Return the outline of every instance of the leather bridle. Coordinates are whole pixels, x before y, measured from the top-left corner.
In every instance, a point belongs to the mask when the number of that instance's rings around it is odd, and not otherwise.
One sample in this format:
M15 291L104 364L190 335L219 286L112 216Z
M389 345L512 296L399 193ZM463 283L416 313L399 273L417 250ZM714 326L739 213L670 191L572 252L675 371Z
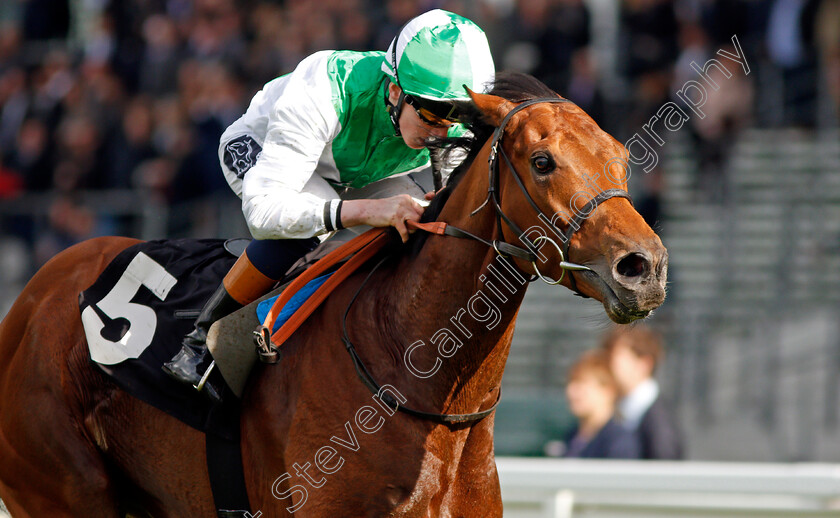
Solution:
M563 243L562 248L553 238L546 236L539 236L532 242L515 222L506 215L501 206L499 183L499 156L501 156L526 199L542 221L554 222L544 214L529 193L504 149L502 142L505 127L514 115L525 108L542 103L571 103L570 99L558 98L539 98L524 101L509 111L494 132L488 159L489 164L488 193L487 198L472 214L476 214L491 201L495 210L498 226L501 232L503 221L521 240L526 245L526 249L500 241L493 242L493 247L499 255L506 256L511 255L531 262L537 274L531 280L539 279L549 284L559 284L563 279L566 270L575 271L592 271L587 266L569 261L569 250L572 236L601 203L613 197L621 197L633 202L626 190L614 188L599 192L583 208L573 211L574 215L569 221L565 230L561 232L555 231ZM542 275L537 265L537 257L533 252L542 240L552 244L560 256L559 266L563 270L558 280L551 280ZM580 296L587 298L578 288L574 276L569 274L570 288ZM504 243L504 248L497 245Z

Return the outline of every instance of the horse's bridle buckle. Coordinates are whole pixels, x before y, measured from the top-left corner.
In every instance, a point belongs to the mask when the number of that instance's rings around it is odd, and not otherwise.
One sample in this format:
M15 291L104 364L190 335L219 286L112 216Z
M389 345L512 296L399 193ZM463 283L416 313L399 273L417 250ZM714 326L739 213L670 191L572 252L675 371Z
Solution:
M495 162L498 152L499 145L499 141L497 140L492 144L488 157L488 162L489 164L493 164Z

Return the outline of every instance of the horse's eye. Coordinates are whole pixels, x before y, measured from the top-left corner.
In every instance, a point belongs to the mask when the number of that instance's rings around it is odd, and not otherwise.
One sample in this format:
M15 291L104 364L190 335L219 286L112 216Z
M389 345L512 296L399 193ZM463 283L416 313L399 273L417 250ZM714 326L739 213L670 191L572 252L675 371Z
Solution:
M547 173L553 169L553 165L552 161L548 157L540 155L533 158L532 162L534 167L536 171L543 174Z

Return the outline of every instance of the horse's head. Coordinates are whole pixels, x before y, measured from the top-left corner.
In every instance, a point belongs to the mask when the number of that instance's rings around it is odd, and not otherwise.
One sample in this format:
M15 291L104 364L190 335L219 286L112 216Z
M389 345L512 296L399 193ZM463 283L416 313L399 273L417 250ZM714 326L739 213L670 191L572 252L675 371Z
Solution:
M646 316L664 302L667 271L667 252L660 239L624 196L630 171L625 148L596 124L583 110L570 102L540 102L515 109L520 104L490 94L471 94L475 104L492 126L504 125L496 159L498 163L498 198L502 213L514 224L501 223L504 242L520 245L531 242L538 258L532 265L517 258L521 270L540 274L546 279L562 279L562 284L601 302L610 318L617 323L627 323ZM573 269L580 264L588 269Z

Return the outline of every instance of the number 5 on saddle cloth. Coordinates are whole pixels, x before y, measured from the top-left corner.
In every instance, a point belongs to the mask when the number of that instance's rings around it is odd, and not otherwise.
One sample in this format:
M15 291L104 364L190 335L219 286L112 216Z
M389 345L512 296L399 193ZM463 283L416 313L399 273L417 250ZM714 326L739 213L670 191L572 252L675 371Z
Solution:
M79 295L81 317L92 362L121 388L139 399L168 413L199 430L219 432L224 427L215 419L206 398L191 388L175 382L163 373L160 366L179 350L183 336L191 330L197 313L235 261L240 250L228 251L222 239L181 239L149 241L129 247L112 260L94 284ZM257 320L257 302L219 321L209 332L208 344L224 377L235 394L240 397L252 365L257 358L253 342L253 332L270 308L276 296L260 305L262 316ZM328 273L309 283L292 298L277 318L275 327L280 327L328 277ZM295 265L293 273L299 273L307 262L315 260L332 247L322 245L323 251L315 250Z

